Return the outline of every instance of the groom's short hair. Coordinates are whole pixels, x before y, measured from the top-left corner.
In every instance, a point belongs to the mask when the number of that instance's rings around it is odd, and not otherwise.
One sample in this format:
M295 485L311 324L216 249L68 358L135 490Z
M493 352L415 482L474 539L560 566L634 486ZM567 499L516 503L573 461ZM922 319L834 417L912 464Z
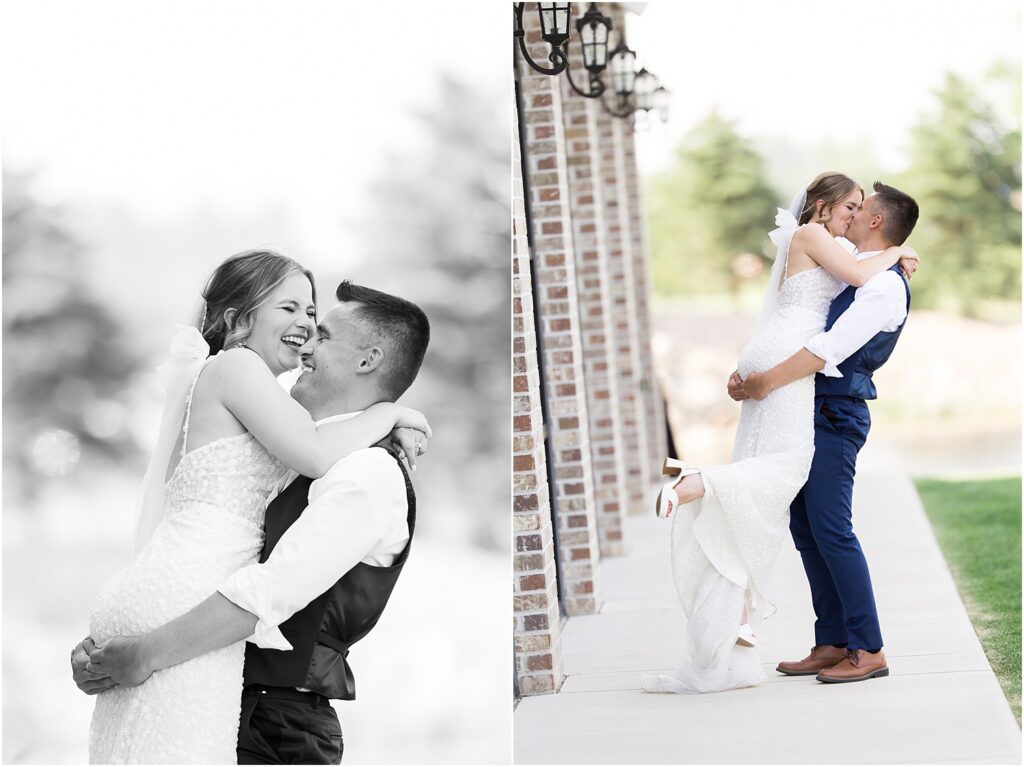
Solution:
M902 245L913 231L919 216L919 208L917 202L907 194L895 188L876 181L873 185L876 203L880 207L883 218L882 234L887 241L895 245Z
M429 342L430 328L426 315L418 306L407 300L345 280L337 287L336 298L343 303L353 302L358 304L357 313L364 327L373 337L365 340L369 343L378 343L385 348L385 360L381 370L381 386L392 401L397 400L411 385L417 376Z

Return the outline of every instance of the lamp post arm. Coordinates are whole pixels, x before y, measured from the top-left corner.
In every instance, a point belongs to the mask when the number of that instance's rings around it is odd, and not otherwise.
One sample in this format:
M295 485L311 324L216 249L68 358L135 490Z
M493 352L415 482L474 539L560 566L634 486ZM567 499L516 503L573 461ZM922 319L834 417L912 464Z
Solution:
M578 94L586 98L600 98L605 91L605 85L601 79L591 74L589 78L590 86L589 93L580 89L573 80L571 66L565 70L568 81L573 90Z

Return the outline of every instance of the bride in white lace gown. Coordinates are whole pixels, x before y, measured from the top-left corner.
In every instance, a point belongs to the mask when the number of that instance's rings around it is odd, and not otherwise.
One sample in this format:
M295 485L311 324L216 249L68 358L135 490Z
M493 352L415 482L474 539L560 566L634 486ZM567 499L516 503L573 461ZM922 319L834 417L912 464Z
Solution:
M172 363L162 369L168 394L161 431L144 487L133 561L101 591L91 613L91 636L98 647L116 635L132 636L148 632L184 613L212 594L230 573L257 560L263 541L262 525L267 496L289 468L315 477L352 450L372 445L398 426L430 432L421 414L389 403L375 405L351 420L317 428L308 413L286 395L275 376L299 365L299 349L311 338L315 323L315 294L311 274L291 260L272 252L258 251L231 257L214 274L205 290L204 335L194 328L181 328L172 348ZM244 641L155 673L139 687L115 687L97 695L90 734L90 763L235 763L241 692Z
M646 691L688 693L713 691L759 685L766 677L751 639L752 628L775 610L769 596L768 580L788 526L789 506L808 477L814 448L813 408L815 379L811 375L777 390L762 400L744 400L730 464L704 468L665 488L659 500L659 515L672 517L671 552L674 582L688 620L681 664L673 674L643 675L641 682ZM907 248L893 248L859 262L833 239L843 235L863 203L863 190L848 177L833 173L820 175L795 200L789 211L780 209L771 238L779 248L756 335L741 352L738 368L741 377L770 369L791 356L825 327L829 306L842 283L859 285L904 257L917 257Z

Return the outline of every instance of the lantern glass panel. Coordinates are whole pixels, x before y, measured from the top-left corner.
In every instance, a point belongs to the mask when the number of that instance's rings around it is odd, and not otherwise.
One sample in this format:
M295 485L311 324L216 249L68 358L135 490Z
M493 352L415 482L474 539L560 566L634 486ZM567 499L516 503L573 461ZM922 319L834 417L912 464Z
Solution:
M546 40L550 38L558 38L565 39L568 35L570 10L568 3L538 3L542 29L542 35Z
M556 31L560 34L568 34L569 26L569 8L567 4L556 9L555 13L556 23Z
M649 110L652 104L653 76L648 73L646 69L642 69L637 75L635 79L634 88L637 108L643 110Z
M636 74L634 70L636 55L631 51L627 51L615 54L612 58L613 77L616 92L620 94L627 94L632 92L634 88L634 82Z
M540 9L542 29L542 33L545 37L555 32L554 3L540 3Z

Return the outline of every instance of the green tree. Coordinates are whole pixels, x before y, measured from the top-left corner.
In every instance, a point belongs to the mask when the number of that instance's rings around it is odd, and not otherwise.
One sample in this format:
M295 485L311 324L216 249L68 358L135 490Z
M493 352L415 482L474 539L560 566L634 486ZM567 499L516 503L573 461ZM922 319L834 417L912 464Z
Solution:
M1021 135L1019 110L999 109L985 92L996 93L1009 84L1010 93L1021 90L1019 67L1003 67L995 69L980 83L971 83L951 73L937 93L938 107L934 113L924 115L914 130L910 168L896 183L919 200L922 216L910 242L927 259L914 284L916 305L955 309L973 317L983 313L990 300L1019 301L1021 274Z
M735 258L744 253L763 255L778 199L766 179L764 161L747 140L739 135L731 122L713 112L686 136L677 152L677 161L674 167L652 179L647 190L655 291L664 294L737 291L743 281L735 268Z

